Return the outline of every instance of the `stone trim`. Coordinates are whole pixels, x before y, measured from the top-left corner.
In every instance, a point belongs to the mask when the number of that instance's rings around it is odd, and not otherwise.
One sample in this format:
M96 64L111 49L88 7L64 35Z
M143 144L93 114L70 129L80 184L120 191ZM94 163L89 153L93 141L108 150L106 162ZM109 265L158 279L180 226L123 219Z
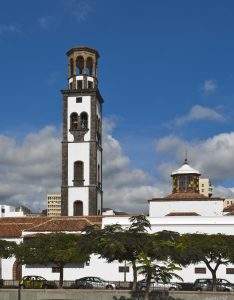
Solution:
M61 196L61 214L65 216L68 215L68 166L68 152L67 133L67 103L68 97L64 93L63 98L63 133L62 152L62 177Z
M89 188L89 215L97 215L97 187L95 186L93 186Z
M98 88L93 88L91 89L85 89L79 90L79 92L76 90L71 90L67 89L65 90L61 90L61 93L64 95L70 96L74 96L74 97L78 95L85 96L94 96L98 99L100 103L103 103L104 101L100 93Z
M150 202L168 202L185 201L222 201L225 199L221 198L197 198L193 197L195 198L154 198L147 201Z
M66 55L68 56L72 54L73 52L77 52L82 51L89 52L95 54L97 57L98 59L100 56L97 50L96 49L83 46L79 46L81 47L74 47L67 51Z
M61 215L64 216L68 216L68 187L61 187Z

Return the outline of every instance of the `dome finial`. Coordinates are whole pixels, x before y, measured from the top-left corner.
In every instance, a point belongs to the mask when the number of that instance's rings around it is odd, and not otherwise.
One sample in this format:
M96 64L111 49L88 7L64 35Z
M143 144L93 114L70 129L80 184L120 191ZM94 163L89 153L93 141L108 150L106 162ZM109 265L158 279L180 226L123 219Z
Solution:
M184 164L188 164L188 153L186 148L185 153L185 157Z

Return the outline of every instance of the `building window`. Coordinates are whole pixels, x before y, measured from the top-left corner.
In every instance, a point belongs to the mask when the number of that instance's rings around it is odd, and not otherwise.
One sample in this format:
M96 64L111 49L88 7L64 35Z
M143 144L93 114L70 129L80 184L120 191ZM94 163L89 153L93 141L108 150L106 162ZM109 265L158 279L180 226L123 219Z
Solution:
M122 273L128 273L129 271L129 266L119 266L119 272Z
M195 270L195 274L206 274L206 268L204 268L196 267Z
M84 182L84 163L81 161L77 161L75 162L74 163L74 186L83 186Z
M226 268L226 274L234 274L234 268Z
M93 89L93 82L92 81L88 81L88 89Z
M74 75L74 62L72 58L70 60L70 76Z
M60 271L59 267L55 266L56 267L52 267L52 273L60 273Z
M81 128L85 130L88 129L88 114L86 112L82 112L80 115L81 124Z
M79 200L78 200L74 202L73 205L73 215L76 216L83 216L83 202Z
M82 56L78 56L76 60L76 75L79 75L83 73L84 67L84 58Z
M80 90L83 88L82 80L78 80L77 83L77 89Z
M87 72L86 70L87 73L85 73L92 76L93 74L93 61L92 57L88 57L86 61Z
M82 103L82 97L77 97L76 99L76 103Z
M77 130L78 128L78 114L74 112L74 114L73 112L70 116L70 130Z
M5 213L5 208L2 208L1 211L1 213Z

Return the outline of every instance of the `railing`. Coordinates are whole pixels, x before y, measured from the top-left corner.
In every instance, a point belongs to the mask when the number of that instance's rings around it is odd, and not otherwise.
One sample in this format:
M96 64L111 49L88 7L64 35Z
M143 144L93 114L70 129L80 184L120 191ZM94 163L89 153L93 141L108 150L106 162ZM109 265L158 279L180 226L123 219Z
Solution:
M132 282L112 281L106 281L105 284L99 283L95 283L95 285L93 288L101 289L105 289L108 286L112 286L110 285L114 284L116 289L123 289L130 290L132 287ZM57 280L47 280L45 285L44 282L35 280L36 281L31 280L29 284L31 289L32 288L51 288L58 288L59 286L59 281ZM19 286L19 280L4 280L0 279L0 288L18 288ZM69 281L65 280L64 282L63 280L63 288L66 289L77 288L76 283L75 281Z
M77 286L76 281L69 281L65 280L64 282L63 280L63 289L76 289L80 288L91 289L112 289L127 290L131 290L133 282L115 281L106 281L103 283L97 283L99 282L91 283L87 283L83 286L81 285ZM57 280L48 280L46 281L32 280L30 281L25 281L25 288L45 288L49 289L58 288L59 286L59 281ZM20 287L19 282L18 280L4 280L0 279L0 288L18 288ZM161 284L159 286L155 285L150 286L150 290L161 291L166 291L170 290L170 288L166 283L165 285ZM144 290L144 285L142 289L142 285L136 285L138 286L137 290ZM181 288L184 290L192 290L188 288L186 288Z

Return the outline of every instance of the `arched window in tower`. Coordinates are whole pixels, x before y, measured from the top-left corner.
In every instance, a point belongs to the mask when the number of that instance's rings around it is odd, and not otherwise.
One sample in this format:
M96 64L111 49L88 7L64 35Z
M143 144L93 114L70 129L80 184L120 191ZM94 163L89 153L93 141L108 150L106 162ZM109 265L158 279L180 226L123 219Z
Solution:
M92 57L88 57L86 62L87 74L88 75L93 76L93 61Z
M74 74L74 62L72 58L70 60L70 76L73 76Z
M76 216L83 216L83 202L79 200L78 200L74 202L73 205L73 215Z
M83 74L84 68L84 58L82 56L78 56L76 60L76 75L80 75Z
M188 189L188 176L186 175L181 175L179 178L179 191L182 192L186 192Z
M84 163L81 161L75 161L74 164L74 178L73 183L74 181L74 186L83 186L84 184Z
M70 130L77 130L78 128L78 114L74 112L70 115Z
M88 128L88 114L86 112L82 112L80 115L81 124L81 128L84 130L87 130Z

